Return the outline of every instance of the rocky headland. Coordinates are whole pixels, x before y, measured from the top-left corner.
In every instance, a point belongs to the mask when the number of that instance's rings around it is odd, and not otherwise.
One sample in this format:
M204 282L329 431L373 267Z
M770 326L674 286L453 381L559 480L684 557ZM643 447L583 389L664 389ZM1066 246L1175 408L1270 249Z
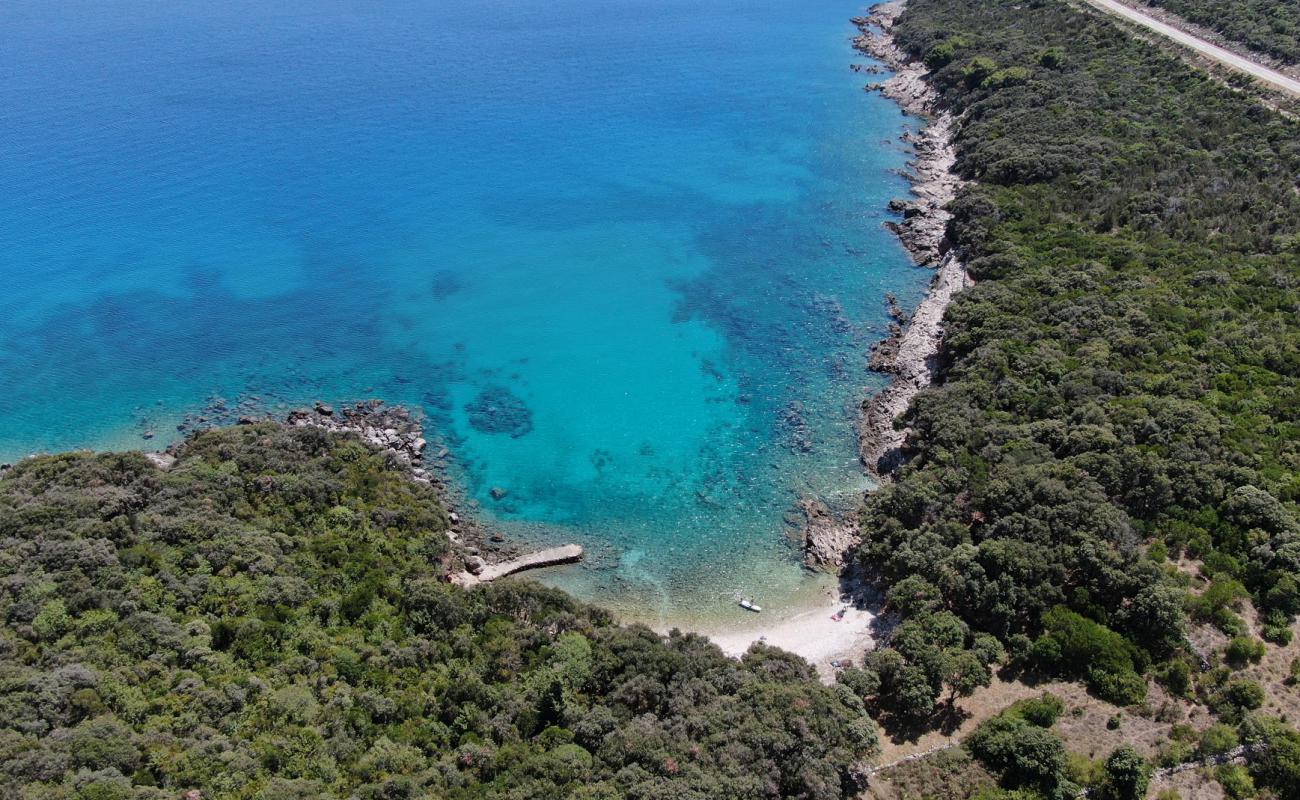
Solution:
M257 414L251 406L240 406L238 418L231 420L225 403L210 404L188 421L186 433L191 434L223 424L249 425L270 422L297 427L314 427L336 433L353 435L367 446L383 455L390 466L404 471L413 481L431 486L438 492L444 507L448 509L448 535L461 555L461 568L453 569L450 579L466 587L526 569L578 560L583 557L583 549L575 544L524 554L500 534L479 524L473 515L456 510L468 505L457 487L457 482L446 475L450 457L448 448L440 446L431 447L425 436L422 417L403 406L386 404L383 400L373 399L335 407L320 401L311 406L294 409L282 421L268 414ZM176 460L175 452L184 442L176 442L163 451L144 454L158 467L168 470Z
M380 400L370 400L343 407L338 414L331 406L317 402L313 408L297 409L290 413L287 424L297 426L313 426L336 432L353 434L368 446L384 455L390 465L407 471L412 480L430 485L438 490L451 522L447 535L463 552L463 569L450 573L450 581L468 587L529 569L573 562L583 559L584 551L580 545L571 544L520 554L517 547L507 542L504 537L479 525L472 516L454 510L464 501L453 489L454 484L442 475L448 455L447 448L438 448L436 472L425 468L424 456L428 447L421 420L403 406L387 406ZM505 491L494 487L493 497ZM511 424L517 427L518 419Z

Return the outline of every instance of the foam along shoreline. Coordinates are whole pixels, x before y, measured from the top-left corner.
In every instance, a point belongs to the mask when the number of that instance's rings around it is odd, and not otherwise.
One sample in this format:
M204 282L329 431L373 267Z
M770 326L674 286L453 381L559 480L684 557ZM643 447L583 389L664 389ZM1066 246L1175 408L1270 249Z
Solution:
M890 33L906 2L895 0L873 6L867 16L853 19L861 32L853 47L884 64L895 73L886 80L868 87L897 102L906 112L927 118L929 122L918 135L905 137L913 144L916 157L909 165L914 199L890 204L904 215L903 221L889 224L919 265L936 268L927 295L903 326L896 327L889 338L874 347L870 363L874 370L895 376L893 381L864 404L859 424L859 450L863 462L874 476L888 475L905 460L904 447L907 431L895 429L895 420L905 412L914 396L932 383L943 335L942 318L954 295L973 283L959 256L947 246L946 229L951 216L947 208L961 186L961 180L952 170L956 158L951 139L955 124L953 116L939 108L938 96L925 80L929 71L897 46Z

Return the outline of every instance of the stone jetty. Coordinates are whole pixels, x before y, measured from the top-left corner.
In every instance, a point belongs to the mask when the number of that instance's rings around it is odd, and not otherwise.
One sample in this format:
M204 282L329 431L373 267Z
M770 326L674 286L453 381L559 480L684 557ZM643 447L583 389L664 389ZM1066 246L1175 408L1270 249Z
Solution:
M467 562L467 570L453 575L451 579L453 583L467 587L497 579L526 570L575 562L583 558L584 548L574 543L528 553L509 560L491 564L472 558Z

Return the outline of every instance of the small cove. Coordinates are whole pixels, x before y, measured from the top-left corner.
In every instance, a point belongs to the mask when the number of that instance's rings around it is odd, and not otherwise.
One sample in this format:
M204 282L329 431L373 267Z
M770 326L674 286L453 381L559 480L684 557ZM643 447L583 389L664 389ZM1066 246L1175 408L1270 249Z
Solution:
M916 122L862 87L869 77L851 72L852 2L722 2L394 3L369 9L342 2L221 5L127 3L112 11L84 2L62 13L34 0L18 0L0 11L0 59L10 115L0 122L0 279L0 454L9 459L40 449L159 447L214 394L276 412L312 401L378 397L419 407L457 459L456 475L487 521L522 542L580 541L594 553L590 565L545 574L577 595L656 619L732 612L737 590L771 604L808 593L784 520L801 493L848 506L868 485L856 458L855 405L883 379L866 371L866 349L887 330L886 291L915 306L928 280L883 226L890 198L907 194L901 133Z

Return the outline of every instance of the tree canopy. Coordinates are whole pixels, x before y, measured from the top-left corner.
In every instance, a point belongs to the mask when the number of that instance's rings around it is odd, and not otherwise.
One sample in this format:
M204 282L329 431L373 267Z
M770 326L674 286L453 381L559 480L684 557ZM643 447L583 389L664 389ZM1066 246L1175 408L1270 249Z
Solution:
M312 429L259 425L202 433L185 444L171 470L161 472L140 454L69 454L24 460L0 479L0 796L48 800L173 799L194 788L206 798L707 798L842 798L854 787L855 765L875 748L876 733L856 694L820 684L804 661L779 651L759 648L737 663L698 635L659 636L644 628L615 626L608 614L526 581L462 590L441 581L449 549L445 515L433 490L409 480L357 441Z
M903 48L929 65L943 105L956 116L957 170L968 182L955 202L948 236L977 281L949 306L939 384L917 396L906 415L909 463L865 504L861 558L887 585L908 585L890 604L905 614L952 612L975 631L995 634L1014 654L1026 652L1024 638L1044 637L1038 663L1084 676L1103 696L1127 702L1140 699L1143 668L1183 645L1187 597L1163 564L1167 556L1189 555L1223 588L1193 610L1229 626L1240 621L1229 607L1234 589L1251 595L1278 641L1300 608L1300 196L1300 125L1129 34L1110 19L1055 0L1014 4L988 0L911 0L892 32ZM1052 648L1086 641L1087 663L1052 657Z
M1300 63L1300 6L1286 0L1149 0L1149 4L1163 8L1189 21L1218 32L1230 41L1289 64Z

